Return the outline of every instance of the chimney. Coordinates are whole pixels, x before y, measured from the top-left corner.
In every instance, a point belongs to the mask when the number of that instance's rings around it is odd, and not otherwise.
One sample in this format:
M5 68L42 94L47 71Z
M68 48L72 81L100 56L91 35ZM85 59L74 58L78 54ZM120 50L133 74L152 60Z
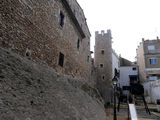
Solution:
M142 38L142 42L144 42L144 38Z

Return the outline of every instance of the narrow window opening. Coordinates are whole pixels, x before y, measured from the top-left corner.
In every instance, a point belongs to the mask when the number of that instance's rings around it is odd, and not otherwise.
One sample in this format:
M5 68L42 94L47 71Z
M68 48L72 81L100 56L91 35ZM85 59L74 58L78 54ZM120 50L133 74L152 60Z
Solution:
M78 38L77 43L77 48L79 51L80 45L80 40Z
M100 67L103 68L103 64L100 64Z
M59 23L62 28L64 25L64 15L61 10L60 13L59 18L60 16Z
M101 54L104 55L104 50L101 50Z
M87 62L89 62L89 55L87 58Z
M63 67L64 61L64 54L60 52L59 55L59 64L62 68Z
M103 75L102 77L103 81L105 77Z

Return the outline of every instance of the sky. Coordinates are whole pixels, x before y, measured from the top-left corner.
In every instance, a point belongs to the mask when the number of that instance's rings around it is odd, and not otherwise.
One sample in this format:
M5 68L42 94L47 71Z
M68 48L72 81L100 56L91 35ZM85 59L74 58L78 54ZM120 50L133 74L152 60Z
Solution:
M95 35L95 31L99 31L103 30L107 31L107 29L111 29L113 40L112 38L113 43L112 45L117 54L120 55L125 58L132 61L135 61L136 51L136 49L139 44L142 40L142 38L151 40L155 39L158 35L160 39L160 0L77 0L77 1L80 5L84 11L85 16L87 19L87 23L92 36L91 39L91 48L92 52L94 49Z

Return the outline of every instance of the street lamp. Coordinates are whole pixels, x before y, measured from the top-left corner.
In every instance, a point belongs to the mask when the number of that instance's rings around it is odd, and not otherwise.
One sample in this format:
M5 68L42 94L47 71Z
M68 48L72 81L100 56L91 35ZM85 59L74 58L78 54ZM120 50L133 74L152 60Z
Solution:
M114 92L114 107L113 111L114 113L113 120L117 120L116 109L116 89L118 80L117 76L113 76L115 77L112 79L112 81Z

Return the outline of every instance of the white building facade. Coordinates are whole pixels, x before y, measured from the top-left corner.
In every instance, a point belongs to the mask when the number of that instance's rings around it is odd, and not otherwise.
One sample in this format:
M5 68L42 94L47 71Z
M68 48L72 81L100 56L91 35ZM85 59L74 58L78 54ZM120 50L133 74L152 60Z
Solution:
M133 83L138 81L138 66L124 66L120 67L120 78L118 82L118 85L122 88L123 92L123 94L128 94L128 92L127 88Z

